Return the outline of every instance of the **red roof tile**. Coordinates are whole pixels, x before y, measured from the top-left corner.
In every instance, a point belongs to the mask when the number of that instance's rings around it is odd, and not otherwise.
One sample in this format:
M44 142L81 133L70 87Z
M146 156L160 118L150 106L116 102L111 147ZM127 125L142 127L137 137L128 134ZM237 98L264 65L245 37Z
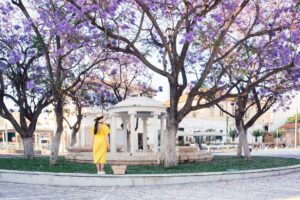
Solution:
M295 127L295 123L287 123L283 125L279 128L286 129L294 129ZM298 123L298 128L300 128L300 123Z

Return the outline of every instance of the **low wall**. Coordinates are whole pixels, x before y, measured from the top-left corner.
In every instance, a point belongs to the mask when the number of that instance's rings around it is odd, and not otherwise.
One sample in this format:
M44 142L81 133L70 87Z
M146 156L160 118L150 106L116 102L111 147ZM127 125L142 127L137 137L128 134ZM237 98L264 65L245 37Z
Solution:
M107 153L107 162L110 164L116 164L137 165L152 165L161 164L164 159L163 153L159 152L144 152L143 151L139 152L131 153L127 152ZM195 147L185 146L187 147L176 147L177 159L178 163L191 162L204 162L213 160L213 156L210 152L204 151L200 151ZM68 153L65 157L66 159L82 163L92 163L92 153L90 149L84 148L70 148Z
M7 170L0 170L0 182L31 184L61 186L79 186L83 187L88 186L131 186L154 185L180 184L187 183L196 183L203 182L220 181L240 179L245 179L280 175L298 172L300 171L300 164L295 166L257 170L229 172L206 173L178 174L165 174L143 175L107 175L85 174L52 173L44 172L30 172Z
M9 149L7 150L0 150L0 154L24 154L24 150ZM34 153L36 155L40 155L41 154L41 150L35 150Z

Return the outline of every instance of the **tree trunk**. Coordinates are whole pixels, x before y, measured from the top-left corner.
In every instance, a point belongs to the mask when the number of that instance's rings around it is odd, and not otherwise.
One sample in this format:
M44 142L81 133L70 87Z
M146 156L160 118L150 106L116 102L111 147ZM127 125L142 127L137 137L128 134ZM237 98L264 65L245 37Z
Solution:
M57 127L55 135L52 141L51 148L50 161L50 165L55 165L57 164L59 149L61 140L61 136L63 131L63 100L58 100L55 109L56 119L56 123Z
M175 166L177 165L176 146L176 139L177 129L179 124L176 119L175 116L174 112L170 111L168 111L168 115L166 125L166 131L164 141L164 166L167 167Z
M22 140L24 151L24 158L29 160L34 158L34 153L33 142L33 138L31 137L25 137L27 138L22 138Z
M239 132L239 140L237 156L242 156L242 149L244 153L244 155L248 160L251 157L250 154L248 142L246 132L242 124L242 122L237 128Z
M244 138L243 143L244 155L246 159L250 159L251 158L250 149L249 151L249 146L248 142L247 133L245 129L243 129L244 131Z
M73 128L72 130L71 138L71 142L70 146L72 146L72 147L76 144L77 140L77 136L76 138L77 134L78 131L75 131Z
M242 148L243 144L242 146L243 140L244 135L240 133L242 132L238 129L239 133L238 143L237 156L240 157L242 156Z

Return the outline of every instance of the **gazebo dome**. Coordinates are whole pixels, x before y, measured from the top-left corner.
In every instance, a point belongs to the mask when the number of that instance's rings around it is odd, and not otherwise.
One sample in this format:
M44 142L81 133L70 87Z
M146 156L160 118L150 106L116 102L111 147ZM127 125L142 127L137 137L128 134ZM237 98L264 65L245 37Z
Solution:
M129 109L136 108L141 108L143 109L148 108L150 112L153 109L165 110L166 109L164 105L160 102L156 100L146 97L131 97L121 102L120 102L112 107L110 110L120 110L131 108Z

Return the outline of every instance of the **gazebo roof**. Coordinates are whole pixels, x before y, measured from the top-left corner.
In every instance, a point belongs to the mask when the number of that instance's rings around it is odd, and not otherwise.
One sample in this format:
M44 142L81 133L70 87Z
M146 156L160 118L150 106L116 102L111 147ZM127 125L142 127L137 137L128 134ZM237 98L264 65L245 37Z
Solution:
M146 97L131 97L129 98L124 100L113 106L110 110L114 110L136 108L143 108L148 110L151 111L154 109L156 109L165 110L166 108L162 103L156 100Z

